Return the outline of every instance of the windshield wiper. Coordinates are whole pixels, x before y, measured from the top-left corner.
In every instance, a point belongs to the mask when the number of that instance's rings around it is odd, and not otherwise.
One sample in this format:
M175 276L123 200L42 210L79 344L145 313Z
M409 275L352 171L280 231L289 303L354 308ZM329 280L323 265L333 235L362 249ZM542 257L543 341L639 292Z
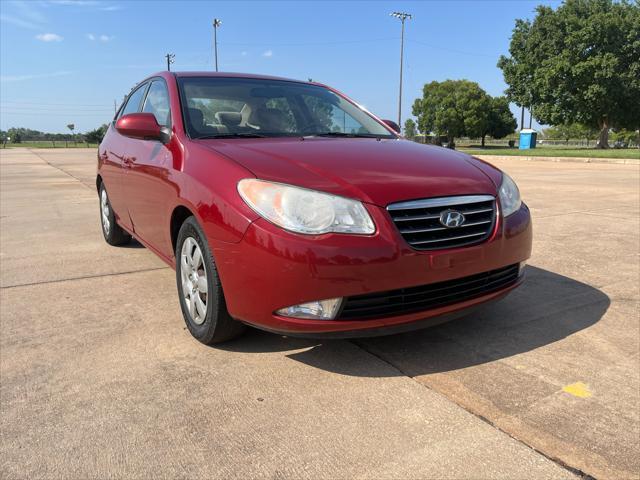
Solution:
M236 133L213 134L198 136L193 139L206 139L227 138L266 138L266 136L261 134L246 132L240 132Z
M372 134L344 133L346 132L325 132L321 133L316 133L309 136L322 137L334 137L355 138L382 138L380 135Z

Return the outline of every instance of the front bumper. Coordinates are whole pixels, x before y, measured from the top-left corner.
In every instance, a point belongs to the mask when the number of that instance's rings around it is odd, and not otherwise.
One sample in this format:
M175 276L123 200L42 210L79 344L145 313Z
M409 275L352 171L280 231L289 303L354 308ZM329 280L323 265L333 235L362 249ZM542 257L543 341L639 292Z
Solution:
M478 245L438 251L416 251L408 245L391 222L385 209L367 205L378 229L373 236L331 234L314 237L287 232L262 219L253 222L241 242L234 244L212 244L230 315L239 320L263 329L290 335L321 336L362 336L411 329L445 321L478 305L501 297L521 283L522 278L508 287L473 299L415 313L358 320L315 320L288 318L273 313L280 308L326 298L353 296L446 281L493 270L524 261L531 255L532 227L528 208L524 203L520 210L505 219L499 218L489 239Z

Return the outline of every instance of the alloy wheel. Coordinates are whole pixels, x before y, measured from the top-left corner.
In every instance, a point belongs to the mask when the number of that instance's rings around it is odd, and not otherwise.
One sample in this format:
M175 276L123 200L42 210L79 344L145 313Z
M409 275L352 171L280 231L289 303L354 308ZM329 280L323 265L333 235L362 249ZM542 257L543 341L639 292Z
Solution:
M187 237L182 244L180 264L180 268L183 297L191 319L195 324L200 325L205 321L207 311L208 285L206 269L204 265L204 261L200 247L193 237Z
M110 230L109 210L109 206L107 194L105 189L103 188L100 195L101 209L102 226L105 234L108 235Z

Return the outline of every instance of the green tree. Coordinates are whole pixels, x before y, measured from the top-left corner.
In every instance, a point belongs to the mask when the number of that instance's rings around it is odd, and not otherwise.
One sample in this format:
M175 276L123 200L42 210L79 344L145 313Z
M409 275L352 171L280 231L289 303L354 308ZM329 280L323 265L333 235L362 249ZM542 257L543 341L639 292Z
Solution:
M104 124L94 130L87 132L84 136L86 142L91 143L99 144L102 140L108 129L108 124Z
M410 140L415 140L416 134L416 125L415 121L411 119L407 119L404 126L405 130L405 137Z
M415 100L412 112L418 119L418 127L422 133L428 134L432 132L439 136L446 136L449 148L455 148L455 138L460 136L479 137L487 130L491 103L491 99L477 83L466 80L448 80L441 82L434 81L424 86L423 97Z
M600 130L598 144L600 148L608 148L608 133L610 128L638 129L640 122L640 96L640 4L622 0L567 0L555 10L547 6L538 6L534 21L517 20L511 39L509 57L501 56L498 64L509 87L506 91L508 98L519 105L532 106L535 118L540 122L555 125L580 123Z
M563 140L567 145L570 139L582 138L581 136L582 134L580 130L579 125L575 124L562 124L550 127L544 130L544 137L554 140Z
M567 145L570 139L585 139L587 142L597 137L598 129L580 124L573 123L571 124L563 124L550 127L544 130L544 137L553 140L563 140Z
M517 127L517 122L510 109L508 99L503 96L499 97L494 97L490 99L490 108L488 114L488 121L485 129L482 134L482 147L485 147L485 137L488 135L495 139L503 138L514 132Z
M620 129L612 132L612 141L620 141L629 146L635 146L636 148L640 148L640 131L637 130L635 131L624 129Z

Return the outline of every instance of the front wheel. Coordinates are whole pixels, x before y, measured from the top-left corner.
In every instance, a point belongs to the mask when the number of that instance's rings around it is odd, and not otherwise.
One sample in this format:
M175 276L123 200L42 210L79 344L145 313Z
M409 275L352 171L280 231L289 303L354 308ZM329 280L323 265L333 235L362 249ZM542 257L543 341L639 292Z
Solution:
M245 328L243 324L231 318L227 310L222 288L213 257L211 253L205 236L201 228L193 217L189 217L183 224L179 231L175 254L176 262L176 279L181 308L186 325L193 336L202 343L209 345L229 340L241 334Z

